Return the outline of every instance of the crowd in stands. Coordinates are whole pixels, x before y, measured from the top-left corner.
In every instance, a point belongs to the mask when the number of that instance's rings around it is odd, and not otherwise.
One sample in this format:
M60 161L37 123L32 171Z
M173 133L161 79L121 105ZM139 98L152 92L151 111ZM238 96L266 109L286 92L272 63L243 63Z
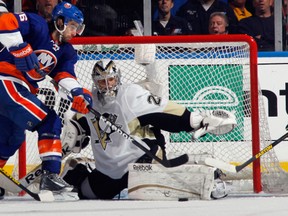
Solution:
M259 51L269 51L274 50L274 16L273 12L274 0L151 0L152 10L152 35L182 35L225 34L247 34L253 37L258 44ZM119 1L111 0L65 0L76 5L83 13L85 17L86 30L84 32L83 36L117 36L132 35L131 30L135 28L133 21L138 20L143 21L143 0L123 0ZM60 0L22 0L22 7L23 11L35 12L43 15L49 21L49 15L51 8ZM283 44L286 45L286 10L287 0L282 0L283 4ZM11 1L6 0L8 6L12 10L13 6Z

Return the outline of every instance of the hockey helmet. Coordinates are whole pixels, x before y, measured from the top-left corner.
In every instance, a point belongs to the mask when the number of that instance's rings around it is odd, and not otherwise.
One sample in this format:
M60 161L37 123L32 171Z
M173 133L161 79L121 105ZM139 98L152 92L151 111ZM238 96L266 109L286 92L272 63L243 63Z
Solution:
M113 102L115 100L119 87L121 84L121 75L120 70L112 60L109 60L107 64L102 60L98 60L93 67L92 78L94 84L94 88L97 90L98 98L102 103L103 105L109 103Z
M76 30L77 34L80 35L82 34L85 28L83 13L75 6L67 2L63 1L56 5L52 12L52 17L55 23L58 17L62 18L64 22L64 30L61 31L65 31L67 25L69 21L74 21L79 24L79 25ZM55 24L56 29L61 32L57 27Z

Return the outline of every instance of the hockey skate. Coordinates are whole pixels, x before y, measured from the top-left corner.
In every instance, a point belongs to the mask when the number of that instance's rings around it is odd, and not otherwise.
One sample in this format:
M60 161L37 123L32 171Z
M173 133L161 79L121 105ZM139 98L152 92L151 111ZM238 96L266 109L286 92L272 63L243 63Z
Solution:
M43 171L43 175L41 176L40 187L40 191L46 191L44 190L52 191L55 199L57 201L72 201L79 200L78 194L77 191L73 191L74 188L63 180L64 179L60 178L58 174L47 172L49 171Z
M211 198L214 199L218 199L223 198L227 196L228 196L229 189L228 188L225 182L226 181L224 181L220 179L215 179L214 186L211 193Z
M211 193L211 198L214 199L218 199L226 197L230 191L230 190L227 186L226 182L221 179L224 176L226 176L221 170L216 168L214 172L214 186Z

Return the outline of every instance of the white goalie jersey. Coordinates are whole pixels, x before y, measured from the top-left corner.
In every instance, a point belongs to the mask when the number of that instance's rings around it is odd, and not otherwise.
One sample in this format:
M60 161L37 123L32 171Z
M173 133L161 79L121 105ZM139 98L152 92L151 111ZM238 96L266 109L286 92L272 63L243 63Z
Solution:
M141 127L137 117L157 112L162 113L168 110L173 110L181 116L186 108L179 106L169 109L170 103L166 100L153 95L150 92L135 84L130 84L128 85L121 85L118 91L117 96L113 104L107 104L102 106L97 97L97 91L93 92L94 106L93 108L99 112L111 122L119 127L149 149L149 148L141 139L146 138L151 139L155 139L154 135L150 129L149 131L149 126ZM93 114L89 113L86 117L91 131L91 143L97 169L101 172L115 179L120 178L128 171L128 164L136 162L145 153L124 137L102 121L98 121Z

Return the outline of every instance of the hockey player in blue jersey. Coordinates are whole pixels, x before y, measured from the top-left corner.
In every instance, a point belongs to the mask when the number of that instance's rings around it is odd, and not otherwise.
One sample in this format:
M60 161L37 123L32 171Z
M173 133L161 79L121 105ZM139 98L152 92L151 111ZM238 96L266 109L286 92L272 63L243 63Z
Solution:
M38 145L40 157L42 161L43 173L40 184L40 190L48 190L56 192L69 192L74 188L58 177L61 167L61 159L62 147L60 139L61 129L61 122L55 111L50 109L39 100L36 95L38 88L38 82L42 81L48 75L56 82L68 89L73 97L71 110L86 114L88 111L88 106L92 106L91 93L80 85L77 80L74 69L77 59L77 55L69 41L78 34L80 35L85 28L83 14L78 8L66 2L60 2L54 9L52 14L53 22L49 25L41 16L31 13L20 13L16 14L5 12L0 12L0 41L3 46L0 52L0 92L1 96L0 115L0 167L4 167L7 161L19 148L25 139L25 130L34 131L38 131ZM74 199L79 199L76 195Z

